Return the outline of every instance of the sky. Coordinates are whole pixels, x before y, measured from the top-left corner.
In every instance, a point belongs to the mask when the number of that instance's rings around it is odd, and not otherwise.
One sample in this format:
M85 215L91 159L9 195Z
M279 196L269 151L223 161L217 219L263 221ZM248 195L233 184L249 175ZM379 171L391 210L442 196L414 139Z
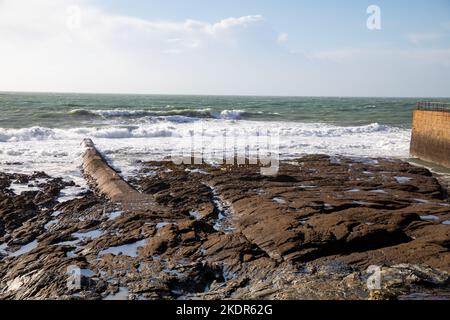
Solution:
M335 0L313 1L291 0L189 0L0 0L0 91L85 92L96 93L188 94L241 95L431 97L450 97L450 0L409 1L401 0Z

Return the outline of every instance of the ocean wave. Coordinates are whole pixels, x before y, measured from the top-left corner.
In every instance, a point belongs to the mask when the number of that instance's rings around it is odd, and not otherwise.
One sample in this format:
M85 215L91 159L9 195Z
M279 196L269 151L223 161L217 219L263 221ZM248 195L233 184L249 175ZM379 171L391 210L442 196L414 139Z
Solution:
M85 138L91 138L108 157L113 164L120 168L125 176L134 174L139 168L137 160L154 160L163 159L174 154L191 152L193 140L196 148L201 148L206 157L224 153L224 129L228 138L240 147L249 142L249 152L256 152L255 143L266 142L258 133L265 134L265 129L280 136L272 140L270 148L280 155L280 159L294 158L306 154L316 154L343 155L355 157L409 157L410 130L373 123L365 126L344 127L327 124L265 121L232 121L217 119L209 119L199 122L188 122L176 123L168 121L159 121L152 124L147 123L131 126L80 127L66 129L37 127L18 129L0 129L0 166L12 172L33 171L44 171L55 176L72 177L79 174L82 150L80 143ZM21 163L17 165L2 166L4 163ZM192 140L192 132L195 136Z
M69 115L74 116L88 116L97 117L100 116L96 113L92 111L85 109L73 109L68 112Z
M279 114L273 113L263 113L260 111L254 114L243 110L232 109L228 110L216 111L210 108L196 109L179 109L157 110L146 110L114 109L84 109L73 109L68 112L69 115L74 116L99 118L100 117L105 119L120 118L133 118L152 117L163 118L180 116L185 118L179 118L181 122L185 122L187 118L200 119L210 118L212 119L235 120L239 120L249 118L253 116L258 116L265 115L270 116ZM178 118L172 118L172 120L176 122Z
M238 120L242 118L243 116L247 114L247 112L243 110L224 110L220 113L220 117L221 119L234 120Z
M223 135L223 130L229 130L239 135L255 136L262 131L268 130L280 136L306 138L329 138L371 135L384 136L401 133L407 134L408 130L374 123L363 126L343 127L317 123L270 122L244 121L237 123L228 123L222 120L207 120L203 122L191 123L187 121L174 123L167 121L150 124L144 124L131 127L113 126L94 128L84 127L65 129L54 129L43 127L35 127L19 129L0 129L0 142L38 141L43 140L83 139L87 137L109 139L176 137L190 136L193 131L195 135L202 134L211 137ZM236 113L226 114L226 117L237 117Z
M54 139L56 134L55 130L49 128L39 127L30 127L32 128L14 129L0 129L0 142L9 142L37 140L45 140Z
M304 127L300 126L299 128L295 126L282 128L280 134L283 135L313 136L318 137L338 137L346 135L363 134L367 134L381 132L392 132L400 130L399 128L382 125L377 123L373 123L368 125L362 126L348 126L350 127L333 126L318 124L312 124L308 126Z
M74 109L69 111L70 115L84 116L88 116L88 115L96 117L111 118L121 117L126 118L142 117L151 116L174 116L178 115L180 116L195 117L202 118L212 116L211 109L208 108L204 109L182 109L160 110L141 110L119 109Z

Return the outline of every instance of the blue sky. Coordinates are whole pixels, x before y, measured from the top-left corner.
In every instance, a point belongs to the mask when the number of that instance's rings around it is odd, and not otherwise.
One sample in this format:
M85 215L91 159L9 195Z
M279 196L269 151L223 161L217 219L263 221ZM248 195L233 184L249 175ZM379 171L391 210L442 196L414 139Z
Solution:
M450 0L412 1L360 1L229 0L225 1L197 0L133 1L107 0L70 0L50 1L1 0L0 5L0 36L3 40L0 49L4 53L0 60L0 69L5 70L0 77L0 90L136 93L283 95L326 96L450 96ZM381 30L369 30L365 24L369 16L365 10L371 5L377 5L381 10Z
M125 14L152 20L184 20L188 18L197 20L218 21L226 17L235 17L258 14L263 16L275 30L288 33L291 45L298 47L310 46L319 49L332 48L336 46L349 46L362 45L374 42L383 43L391 43L400 47L410 45L404 35L412 33L441 33L450 22L450 0L417 1L395 0L385 1L345 0L341 1L331 0L314 1L296 0L229 0L225 1L195 0L190 1L180 0L169 0L165 1L145 0L130 1L116 0L96 0L97 4L117 14ZM382 22L384 30L377 32L371 32L366 27L366 8L374 3L382 9ZM432 44L438 47L447 47L450 43L450 37L447 32L447 36Z

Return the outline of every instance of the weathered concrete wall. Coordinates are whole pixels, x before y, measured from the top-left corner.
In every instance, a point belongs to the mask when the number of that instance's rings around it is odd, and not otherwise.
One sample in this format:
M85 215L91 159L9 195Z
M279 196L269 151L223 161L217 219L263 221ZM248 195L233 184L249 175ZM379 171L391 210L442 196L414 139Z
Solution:
M446 111L415 110L413 117L413 126L410 151L412 155L420 159L438 164L450 168L450 112Z

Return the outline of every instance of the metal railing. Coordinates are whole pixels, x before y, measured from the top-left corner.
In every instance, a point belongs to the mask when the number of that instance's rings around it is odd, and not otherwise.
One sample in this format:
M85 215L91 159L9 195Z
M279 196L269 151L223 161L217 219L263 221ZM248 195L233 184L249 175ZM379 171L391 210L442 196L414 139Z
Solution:
M417 105L416 109L419 110L438 111L450 112L450 103L436 102L431 102L421 101L417 103Z

